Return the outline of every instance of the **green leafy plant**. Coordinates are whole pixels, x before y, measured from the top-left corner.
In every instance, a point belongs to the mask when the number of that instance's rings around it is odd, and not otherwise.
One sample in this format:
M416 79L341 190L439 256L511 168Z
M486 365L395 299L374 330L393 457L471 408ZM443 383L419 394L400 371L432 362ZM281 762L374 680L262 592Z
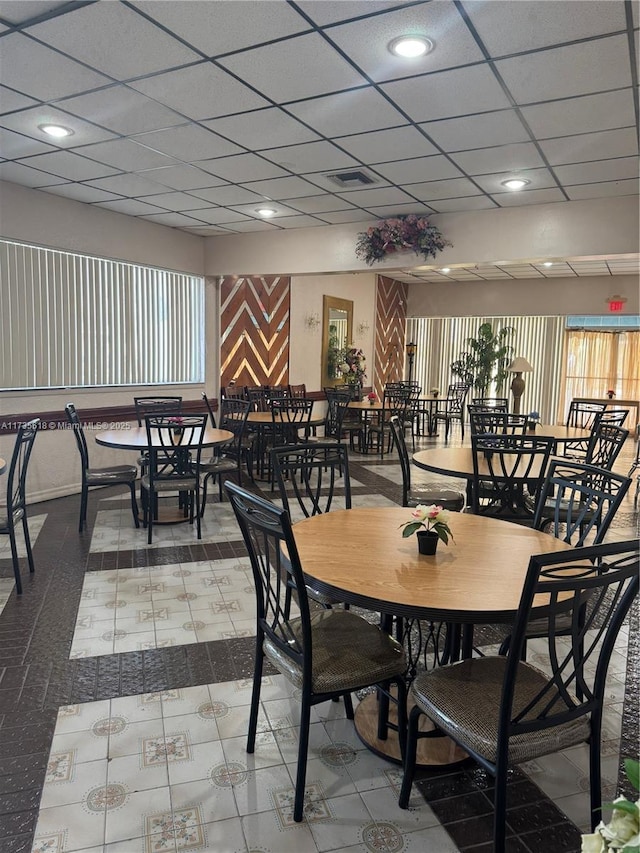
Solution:
M449 512L444 510L442 506L434 505L427 506L423 505L418 505L412 513L412 520L399 526L403 528L402 537L407 538L423 528L427 531L433 531L447 545L450 537L453 542L454 540L448 524Z
M640 799L634 803L623 797L618 797L614 802L608 805L613 808L612 818L607 825L602 820L592 834L582 834L582 840L581 853L606 853L613 850L628 853L640 853ZM640 790L640 776L638 760L628 758L625 762L625 769L627 777L630 783L636 790Z
M514 349L509 340L516 330L510 326L503 326L495 332L490 322L480 324L477 335L466 340L467 350L462 352L451 365L451 372L467 384L472 384L481 397L486 396L490 387L495 384L498 394L502 392L503 387L508 375L507 367L513 358Z

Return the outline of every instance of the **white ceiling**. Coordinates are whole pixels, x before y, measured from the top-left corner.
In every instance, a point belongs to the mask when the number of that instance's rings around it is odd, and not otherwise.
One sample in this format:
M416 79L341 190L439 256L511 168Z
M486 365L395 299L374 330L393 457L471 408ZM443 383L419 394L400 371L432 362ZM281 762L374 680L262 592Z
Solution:
M372 0L209 0L170 2L56 2L0 2L0 178L201 235L255 232L376 220L401 213L442 213L637 194L638 190L637 6L620 0L437 0L407 3ZM576 275L638 271L637 257L621 260L560 264L554 269L525 264L527 275ZM392 37L419 32L434 41L434 51L419 60L401 60L387 50ZM327 179L328 172L364 170L375 180L369 187L343 189ZM521 277L522 269L455 268L449 278ZM45 121L73 128L74 135L56 142L37 129ZM500 183L515 174L531 181L524 192L509 192ZM438 269L417 270L406 279L441 280ZM255 211L267 199L278 213L266 222Z

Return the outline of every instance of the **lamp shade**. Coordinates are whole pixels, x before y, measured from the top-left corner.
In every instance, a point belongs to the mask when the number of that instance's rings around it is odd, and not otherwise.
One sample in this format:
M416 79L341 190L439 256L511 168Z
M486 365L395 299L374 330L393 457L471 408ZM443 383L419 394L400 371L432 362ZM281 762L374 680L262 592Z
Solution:
M533 372L534 368L524 357L516 357L507 368L508 371L516 373Z

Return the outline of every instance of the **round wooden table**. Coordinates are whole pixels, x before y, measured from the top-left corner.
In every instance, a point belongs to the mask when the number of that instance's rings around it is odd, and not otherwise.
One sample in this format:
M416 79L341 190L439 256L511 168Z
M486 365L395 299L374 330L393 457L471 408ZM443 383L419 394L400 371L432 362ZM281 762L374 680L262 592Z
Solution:
M149 446L146 427L132 426L126 429L104 431L96 434L95 440L98 445L119 449L142 451L148 450ZM231 431L218 429L206 426L202 443L202 447L211 447L225 444L232 440L234 436ZM192 445L187 443L180 445L186 449L200 443L196 440ZM197 431L193 431L196 436Z
M517 610L530 558L533 554L571 550L571 546L545 533L501 520L460 513L450 514L450 526L455 541L446 546L441 541L434 556L419 555L415 536L404 539L399 527L411 519L411 509L399 507L370 507L335 511L305 519L295 524L293 529L303 569L315 588L335 599L382 613L408 618L464 624L511 623ZM400 762L398 742L391 731L386 742L377 739L377 699L373 693L358 705L355 724L359 736L372 751L388 759ZM421 739L419 763L428 766L445 766L465 759L465 754L446 737ZM427 730L431 724L424 718Z

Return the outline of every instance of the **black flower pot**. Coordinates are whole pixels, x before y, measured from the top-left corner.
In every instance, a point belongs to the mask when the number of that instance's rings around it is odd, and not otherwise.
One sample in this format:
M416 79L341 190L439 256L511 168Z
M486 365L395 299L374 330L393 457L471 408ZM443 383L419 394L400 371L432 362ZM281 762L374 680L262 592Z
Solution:
M417 536L418 548L419 553L425 555L435 555L439 537L434 531L420 531L415 535Z

